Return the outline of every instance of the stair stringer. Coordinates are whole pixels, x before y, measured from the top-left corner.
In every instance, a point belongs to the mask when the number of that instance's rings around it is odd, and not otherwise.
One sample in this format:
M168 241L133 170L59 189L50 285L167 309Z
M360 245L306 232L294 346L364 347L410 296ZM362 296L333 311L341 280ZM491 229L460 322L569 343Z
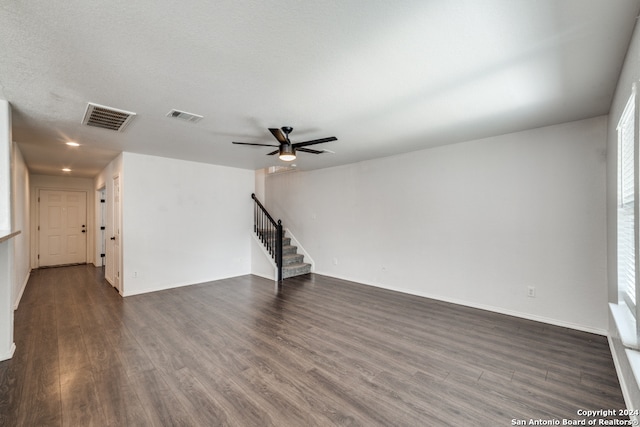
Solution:
M311 272L315 272L315 264L312 258L309 254L295 237L289 228L284 228L284 236L291 238L291 245L296 246L298 253L304 255L304 262L311 265Z

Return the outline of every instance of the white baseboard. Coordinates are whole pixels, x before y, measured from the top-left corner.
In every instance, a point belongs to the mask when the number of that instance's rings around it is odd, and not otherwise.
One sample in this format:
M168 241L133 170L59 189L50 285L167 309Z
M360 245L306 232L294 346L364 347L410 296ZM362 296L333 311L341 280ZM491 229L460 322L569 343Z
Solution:
M256 276L273 281L274 281L274 278L269 276L265 274L254 272L253 272L249 274Z
M475 308L497 313L539 322L604 336L608 335L606 329L595 328L551 318L544 317L501 308L448 297L399 288L386 286L379 284L365 282L359 279L355 279L328 274L316 271L317 274L323 275L379 288L441 301L468 307Z
M3 355L0 355L0 361L8 360L12 358L15 352L16 348L15 342L14 344L13 342L8 353Z
M275 261L266 249L262 242L254 232L251 232L252 243L259 251L263 255L258 259L254 259L254 250L252 245L251 274L264 278L276 281L277 275L277 267Z
M16 300L14 301L13 310L17 310L18 307L23 294L31 274L32 269L29 269L29 270L17 296Z
M252 274L249 270L240 274L214 276L214 277L197 280L190 282L184 282L170 283L164 284L150 288L142 288L132 291L127 291L119 293L123 297L127 297L168 290L177 288L204 284L221 280Z

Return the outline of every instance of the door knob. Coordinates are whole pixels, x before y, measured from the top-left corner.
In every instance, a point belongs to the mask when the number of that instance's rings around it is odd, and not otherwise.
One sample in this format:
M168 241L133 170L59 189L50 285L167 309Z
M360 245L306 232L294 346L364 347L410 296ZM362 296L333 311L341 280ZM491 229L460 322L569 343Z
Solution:
M115 235L114 237L111 237L110 240L115 240L116 239Z

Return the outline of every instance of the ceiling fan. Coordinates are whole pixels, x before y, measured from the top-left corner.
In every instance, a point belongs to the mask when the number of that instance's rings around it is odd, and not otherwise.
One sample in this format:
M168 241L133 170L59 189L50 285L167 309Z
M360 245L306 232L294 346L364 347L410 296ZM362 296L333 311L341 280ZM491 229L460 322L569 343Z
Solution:
M278 141L280 145L255 143L231 142L234 144L260 146L278 147L278 150L269 153L266 155L272 155L279 154L279 158L284 161L292 161L296 159L296 151L300 151L315 154L321 154L325 151L321 151L307 148L304 147L338 140L336 137L330 137L296 143L290 143L289 134L293 131L292 127L285 126L280 129L276 128L269 128L269 130Z

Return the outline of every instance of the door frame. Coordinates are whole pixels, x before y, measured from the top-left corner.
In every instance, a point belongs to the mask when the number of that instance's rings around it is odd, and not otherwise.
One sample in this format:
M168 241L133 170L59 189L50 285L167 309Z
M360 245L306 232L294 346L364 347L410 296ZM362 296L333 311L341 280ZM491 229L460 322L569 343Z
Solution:
M96 190L95 208L96 218L95 241L95 253L94 257L95 259L94 266L105 268L105 257L101 256L101 254L106 254L107 235L108 231L107 216L108 203L106 186L103 186Z
M63 187L47 186L35 186L31 195L31 228L34 232L30 233L31 249L31 264L32 268L39 268L40 264L38 258L40 251L40 236L38 227L40 222L40 206L38 200L41 190L56 191L82 192L85 193L86 201L87 241L85 250L86 252L85 258L88 264L94 261L93 253L94 241L94 231L95 218L93 204L93 193L86 188Z
M106 250L105 279L122 295L124 295L124 287L122 271L123 267L122 262L122 183L120 174L114 174L107 189L107 205L105 211L107 217ZM118 201L116 203L116 197L118 197Z
M37 194L38 200L38 230L38 267L42 267L44 260L47 260L45 266L52 267L63 265L76 264L86 264L88 260L88 255L87 246L89 243L89 237L90 231L87 227L88 221L88 199L86 191L66 190L54 190L40 189ZM60 244L63 251L59 254L52 257L46 253L52 248L47 246L47 237L51 235L51 225L48 218L47 212L47 208L50 204L47 194L50 196L55 195L60 195L60 202L54 204L61 208L60 214L62 223L66 225L64 232L68 232L70 224L67 222L70 218L66 213L65 209L69 210L69 197L76 197L80 199L75 205L80 209L77 219L82 220L77 222L77 228L73 235L78 239L77 245L84 245L84 250L75 251L72 255L69 251L69 241L66 239L68 235L64 235Z

